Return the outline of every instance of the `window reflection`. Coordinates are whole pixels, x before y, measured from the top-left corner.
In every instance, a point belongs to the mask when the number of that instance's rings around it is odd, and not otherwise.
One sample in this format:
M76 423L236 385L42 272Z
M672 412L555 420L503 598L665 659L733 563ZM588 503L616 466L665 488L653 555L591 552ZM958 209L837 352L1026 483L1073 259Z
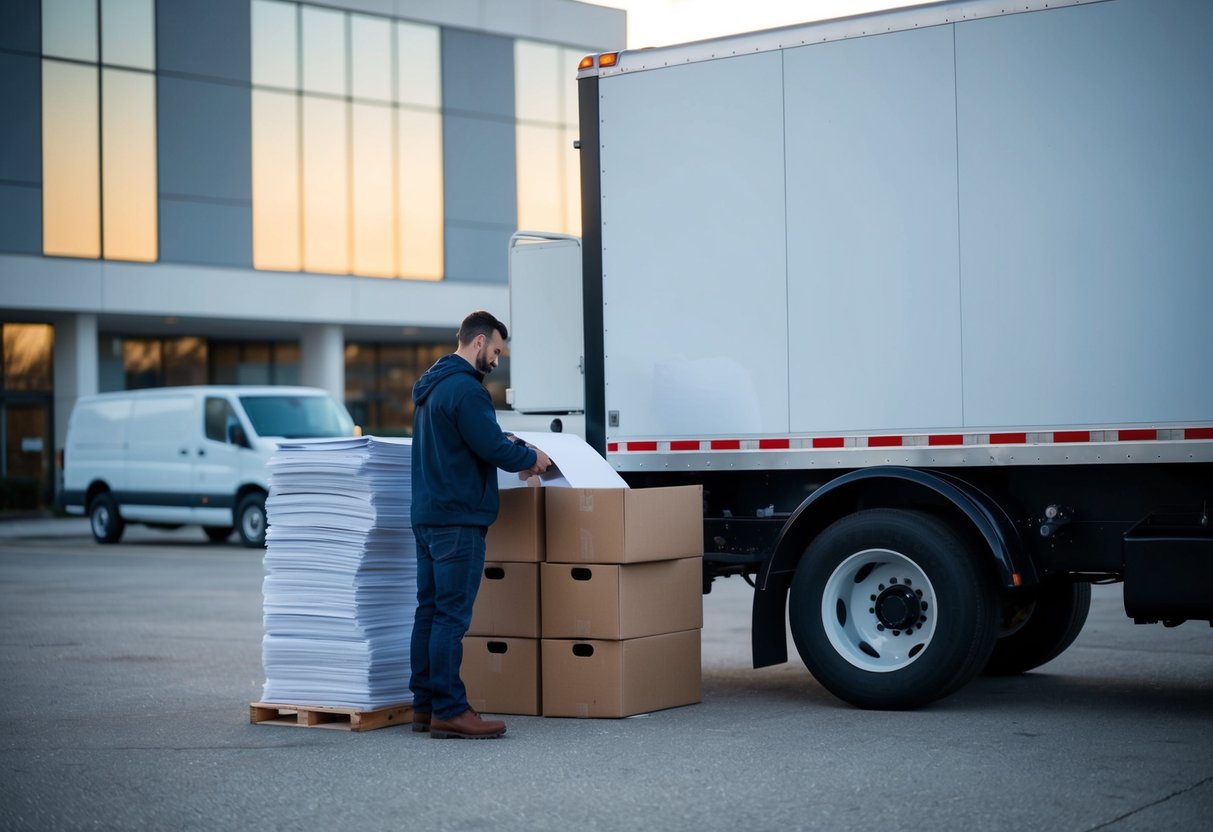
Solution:
M149 70L155 69L155 51L154 0L101 0L101 59L103 63Z
M515 104L518 121L516 129L517 203L519 228L580 234L579 155L572 145L577 136L577 98L575 72L580 53L570 48L519 40L515 44Z
M302 84L304 92L323 93L343 96L347 94L346 73L346 35L345 31L346 15L341 12L304 5L301 13L303 62L302 67Z
M2 327L3 376L1 381L3 389L10 391L41 391L50 392L53 388L53 326L46 324L5 323Z
M423 372L442 356L450 352L451 345L432 343L398 344L374 343L347 343L345 351L346 404L356 423L362 426L364 432L385 436L410 435L413 422L412 388ZM506 378L498 381L503 394Z
M298 88L298 8L297 4L272 0L253 0L251 7L251 23L252 53L251 68L253 84L285 88L294 90Z
M44 55L92 62L97 61L97 0L42 0L42 50Z
M166 386L185 386L207 384L207 341L197 337L183 337L166 340L163 347L164 369L164 381Z
M163 386L162 367L162 345L159 340L125 339L122 343L122 358L125 389L139 389Z
M444 267L442 122L438 113L399 108L398 113L398 210L400 258L399 273L406 277L436 280L442 278Z
M350 17L351 51L351 92L354 98L368 99L387 103L392 101L392 28L388 19L359 14L355 14Z
M101 255L100 224L100 188L98 70L94 67L44 60L42 65L43 237L44 254L95 258Z
M396 275L394 235L393 155L392 150L393 128L392 109L388 106L354 103L353 108L353 146L352 151L353 173L353 273L361 275L391 277Z
M350 271L348 231L349 204L347 188L347 169L345 161L348 157L346 117L346 102L310 96L302 96L303 162L303 263L305 271L344 274Z
M252 94L253 245L254 268L295 271L301 268L298 124L299 97L293 94L253 89Z
M396 28L397 82L396 86L397 102L428 108L439 108L442 104L441 86L440 35L438 27L397 21Z
M128 260L153 261L158 257L157 212L155 101L154 75L107 68L102 70L102 143L103 207L104 223L103 251L107 258Z

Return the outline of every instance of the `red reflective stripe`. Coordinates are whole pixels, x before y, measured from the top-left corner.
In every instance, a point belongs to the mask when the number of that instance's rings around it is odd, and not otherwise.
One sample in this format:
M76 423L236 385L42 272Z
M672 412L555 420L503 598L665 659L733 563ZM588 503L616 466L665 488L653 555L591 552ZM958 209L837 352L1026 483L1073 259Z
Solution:
M844 438L840 437L817 437L812 440L812 448L841 448L845 446Z
M875 436L873 437L868 437L868 447L890 447L901 446L903 441L901 436Z
M609 452L619 452L619 443L613 442L608 444L607 448Z
M695 440L670 441L670 451L696 451L700 449L700 443Z
M1052 440L1056 443L1067 443L1090 442L1090 435L1089 431L1054 431Z
M1185 439L1213 439L1213 428L1187 428L1184 432Z
M626 443L626 449L629 451L657 451L657 441L631 441Z
M963 435L959 434L947 434L945 435L930 435L928 438L928 444L932 446L963 445Z
M720 439L722 440L711 440L710 445L711 450L740 450L740 440L732 439L726 440Z
M1152 429L1134 429L1130 430L1122 430L1118 431L1118 441L1140 441L1145 440L1152 441L1157 439L1157 431Z
M790 439L759 439L759 449L786 449L790 448Z
M1026 444L1026 433L994 433L990 435L990 444Z

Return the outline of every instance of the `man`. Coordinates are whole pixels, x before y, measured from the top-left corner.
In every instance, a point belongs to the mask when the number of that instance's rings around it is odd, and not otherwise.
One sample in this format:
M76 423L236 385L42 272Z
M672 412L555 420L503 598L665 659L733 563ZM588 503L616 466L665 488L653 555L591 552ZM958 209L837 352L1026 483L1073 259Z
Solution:
M456 351L438 360L413 387L415 409L412 454L412 522L417 543L418 575L418 600L411 645L414 732L429 730L432 738L493 738L505 733L505 722L482 719L467 703L465 687L460 678L463 638L469 626L485 560L485 533L497 516L499 505L496 469L539 474L552 464L545 452L509 438L498 426L490 396L481 381L496 367L508 337L507 327L486 311L470 313L458 330Z

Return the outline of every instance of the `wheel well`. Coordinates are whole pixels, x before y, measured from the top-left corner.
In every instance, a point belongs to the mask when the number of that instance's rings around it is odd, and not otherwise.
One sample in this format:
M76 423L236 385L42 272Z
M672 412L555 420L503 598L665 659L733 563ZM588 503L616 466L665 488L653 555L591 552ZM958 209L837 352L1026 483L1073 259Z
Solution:
M242 500L250 494L260 494L263 496L267 496L265 489L255 484L245 484L238 489L233 505L233 511L238 508Z
M94 499L100 494L110 492L110 489L106 483L102 481L96 481L91 483L86 491L84 499L84 505L86 513Z

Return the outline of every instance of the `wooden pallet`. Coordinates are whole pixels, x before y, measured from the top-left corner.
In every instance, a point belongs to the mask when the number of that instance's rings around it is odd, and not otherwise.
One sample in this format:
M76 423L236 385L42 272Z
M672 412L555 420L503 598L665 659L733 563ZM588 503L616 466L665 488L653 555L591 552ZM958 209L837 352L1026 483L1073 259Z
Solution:
M411 724L412 714L411 706L405 704L365 712L355 708L289 704L251 703L249 707L249 722L255 724L278 725L301 727L313 727L360 732L397 725Z

